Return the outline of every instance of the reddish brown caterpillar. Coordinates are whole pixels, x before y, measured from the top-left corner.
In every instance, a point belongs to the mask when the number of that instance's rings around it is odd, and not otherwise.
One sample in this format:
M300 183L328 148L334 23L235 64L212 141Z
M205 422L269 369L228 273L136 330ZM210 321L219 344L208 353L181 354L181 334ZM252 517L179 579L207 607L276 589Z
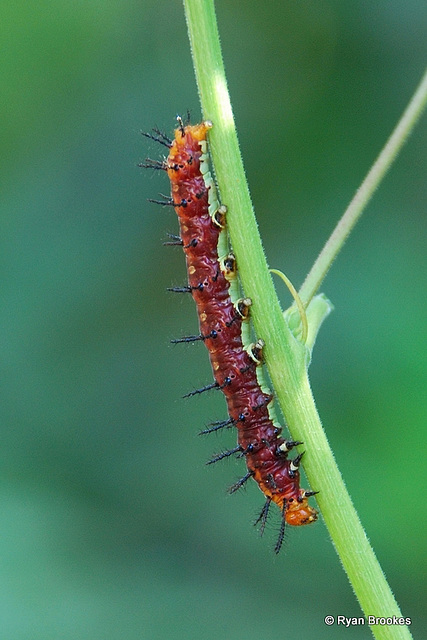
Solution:
M318 512L308 504L308 497L318 493L299 488L300 477L298 469L302 453L292 460L288 459L289 450L303 443L281 438L281 428L271 419L269 410L273 397L260 383L257 369L262 362L263 340L245 346L242 337L242 326L248 316L251 300L230 295L238 288L236 277L236 263L233 255L227 252L225 225L226 208L218 205L215 186L209 170L207 146L207 132L213 125L208 121L192 126L184 126L181 119L172 141L155 128L154 134L144 134L170 148L166 162L147 161L143 166L166 169L171 182L172 199L159 202L174 207L179 220L181 234L168 243L182 245L186 258L189 285L172 291L191 292L196 304L199 318L200 335L183 338L173 342L203 341L208 349L215 381L212 385L190 392L188 397L213 388L221 389L225 396L230 419L212 425L202 433L208 433L226 426L236 426L238 434L238 443L235 448L218 455L208 462L214 462L234 454L245 458L248 472L228 490L234 493L252 477L267 498L257 522L261 522L261 534L264 530L271 501L280 507L282 518L279 536L275 548L277 554L283 542L285 523L296 526L315 522Z

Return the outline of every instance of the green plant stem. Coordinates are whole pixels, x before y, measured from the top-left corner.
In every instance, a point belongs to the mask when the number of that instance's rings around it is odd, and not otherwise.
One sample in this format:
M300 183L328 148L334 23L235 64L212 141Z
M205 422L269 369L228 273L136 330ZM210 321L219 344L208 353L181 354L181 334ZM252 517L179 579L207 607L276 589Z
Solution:
M212 120L214 126L210 135L210 147L222 202L228 206L227 223L245 294L251 297L254 303L251 312L257 334L266 341L265 358L282 409L287 419L292 437L305 442L307 451L304 461L304 468L312 487L321 490L317 500L337 551L365 615L401 617L400 611L355 511L321 426L308 380L305 362L306 350L293 336L284 319L273 285L257 228L241 159L221 54L213 0L184 0L184 4L196 75L204 118ZM407 640L412 637L407 626L371 626L374 636L380 640Z
M427 102L427 69L418 87L387 142L374 163L315 262L304 282L299 292L300 298L307 306L318 289L336 256L343 246L345 241L366 207L373 194L400 151L426 106Z

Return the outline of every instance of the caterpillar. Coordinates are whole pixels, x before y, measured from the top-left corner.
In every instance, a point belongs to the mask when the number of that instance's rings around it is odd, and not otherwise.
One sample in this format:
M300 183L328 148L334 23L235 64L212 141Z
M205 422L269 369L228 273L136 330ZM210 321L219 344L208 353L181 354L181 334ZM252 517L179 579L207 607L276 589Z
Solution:
M214 180L210 172L207 137L212 124L209 120L196 125L186 124L179 118L173 141L157 129L145 135L168 148L168 158L162 161L148 160L140 166L166 170L171 184L171 197L151 202L172 206L177 213L180 229L180 236L172 236L168 244L182 246L186 259L188 283L185 287L171 287L171 291L191 294L196 304L200 331L198 335L180 338L172 343L202 341L208 349L214 380L212 384L188 393L187 397L215 388L224 392L229 418L212 424L201 433L208 433L232 426L237 429L237 446L212 458L208 464L233 455L245 458L247 473L228 489L233 494L252 478L265 496L265 503L255 524L260 523L260 533L264 532L271 503L275 503L281 511L281 525L274 552L279 552L283 542L286 524L297 526L311 523L317 519L317 511L308 504L308 498L318 492L301 489L299 467L303 452L292 459L288 457L290 450L303 443L281 437L282 429L272 414L273 396L263 383L262 368L264 342L260 340L251 343L248 322L252 301L240 295L235 257L229 249L226 228L226 207L219 204Z

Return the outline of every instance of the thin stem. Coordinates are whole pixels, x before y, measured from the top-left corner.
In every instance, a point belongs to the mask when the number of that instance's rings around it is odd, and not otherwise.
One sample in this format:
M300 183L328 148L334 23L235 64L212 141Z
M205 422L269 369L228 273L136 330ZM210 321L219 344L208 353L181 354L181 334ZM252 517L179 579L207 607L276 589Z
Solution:
M279 276L283 281L286 285L294 300L300 316L300 321L302 328L300 340L302 344L306 344L308 333L308 324L306 312L303 304L300 298L298 293L292 283L289 279L282 271L275 269L270 268L270 272Z
M357 597L366 615L385 616L402 616L355 511L321 426L308 380L305 361L306 349L292 335L283 317L260 240L242 164L221 54L213 0L184 0L185 9L194 64L204 117L214 123L210 138L210 147L222 201L228 208L227 223L245 294L252 298L251 314L257 334L266 341L265 356L269 371L293 438L306 442L307 452L304 461L304 467L312 488L321 490L318 499L326 525ZM378 640L407 640L412 637L407 627L373 625L372 630Z
M318 290L332 263L344 244L348 236L363 212L369 201L408 138L427 104L427 69L412 98L387 142L374 163L318 257L303 284L298 294L306 306Z

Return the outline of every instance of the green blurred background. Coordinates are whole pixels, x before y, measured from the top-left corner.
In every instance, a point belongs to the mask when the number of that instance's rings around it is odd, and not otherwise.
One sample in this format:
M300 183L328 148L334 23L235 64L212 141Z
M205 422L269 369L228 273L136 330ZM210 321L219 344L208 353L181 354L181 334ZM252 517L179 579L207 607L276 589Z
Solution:
M1 408L1 567L0 638L7 640L224 639L287 638L370 638L369 628L325 627L324 615L361 615L323 524L288 532L284 552L276 559L272 549L279 522L273 519L263 540L250 525L263 502L256 486L229 498L224 489L242 473L242 461L203 466L210 453L233 444L234 434L197 438L198 428L226 414L220 395L183 401L182 393L212 380L203 346L170 346L169 339L197 330L193 302L165 293L165 287L186 282L181 251L162 247L167 232L177 231L174 213L145 201L168 189L167 177L135 166L147 156L159 158L164 150L139 135L155 125L171 133L176 115L190 109L196 122L200 113L182 6L166 0L89 1L3 0L1 26L2 57ZM298 286L406 105L425 68L427 4L415 0L267 2L218 0L217 11L228 78L247 173L269 263L283 270ZM336 306L320 333L311 368L311 380L320 414L352 497L405 616L412 617L415 636L422 637L426 625L425 598L425 343L426 119L417 128L321 288ZM279 281L284 307L290 299Z

